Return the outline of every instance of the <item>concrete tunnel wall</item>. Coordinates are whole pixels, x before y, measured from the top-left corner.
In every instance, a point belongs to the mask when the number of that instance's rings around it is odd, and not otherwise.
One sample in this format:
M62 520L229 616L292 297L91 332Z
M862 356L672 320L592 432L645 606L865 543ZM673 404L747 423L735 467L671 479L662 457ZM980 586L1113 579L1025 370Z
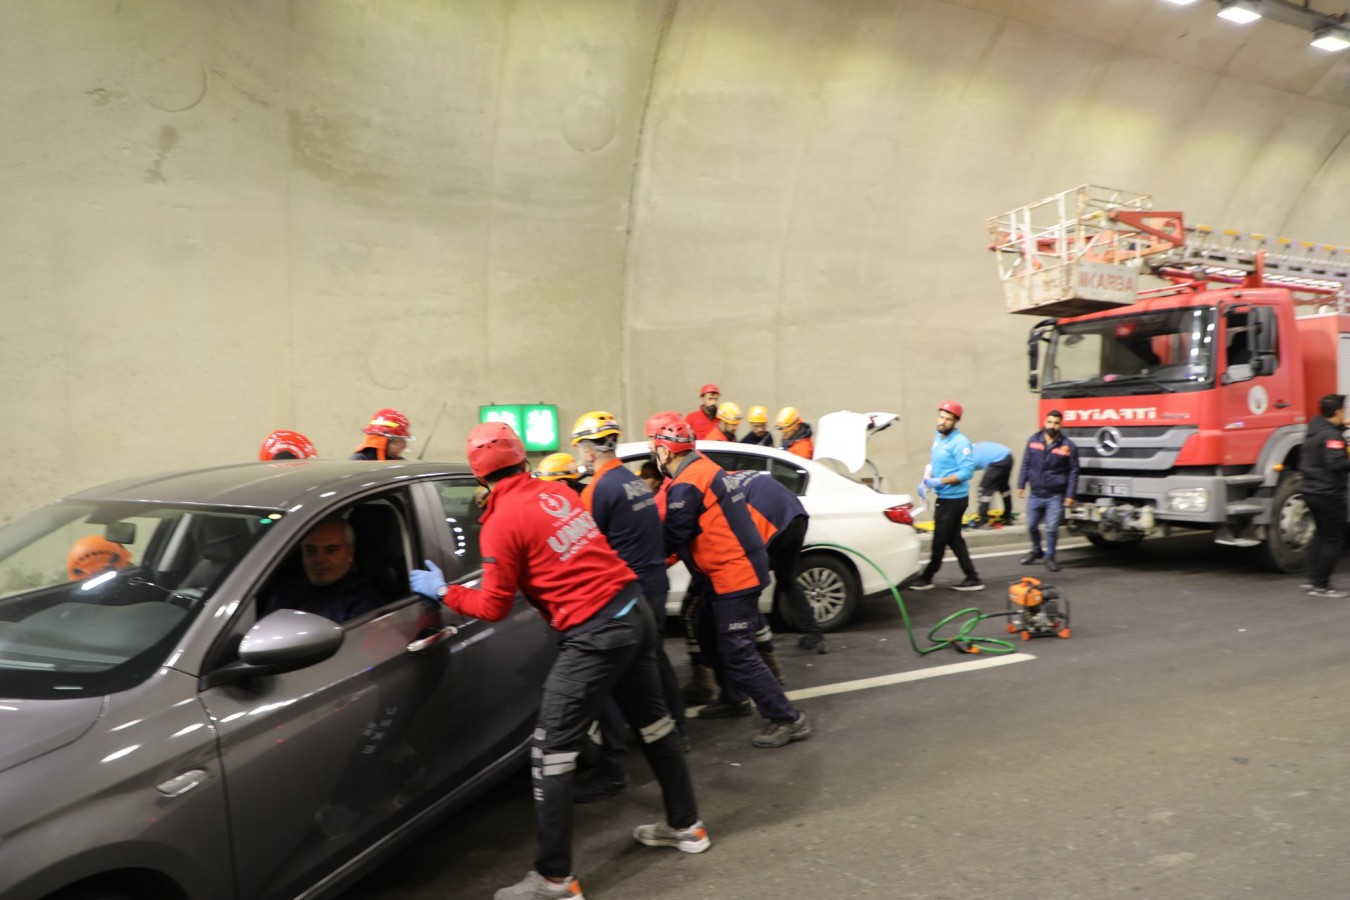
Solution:
M632 432L657 408L692 409L698 385L711 379L740 404L798 405L810 422L837 408L899 411L904 421L873 441L873 457L895 491L907 491L926 459L935 403L950 396L966 403L968 434L1017 446L1035 424L1035 399L1024 387L1026 317L1006 315L984 228L987 217L1082 182L1140 190L1197 221L1349 246L1350 60L1308 49L1306 32L1265 21L1244 29L1216 18L1208 1L1184 9L1154 0L146 0L53 0L0 4L6 141L0 144L0 275L5 289L0 364L10 460L0 478L0 519L98 481L156 470L253 459L262 437L278 426L305 431L329 458L347 454L375 408L402 408L423 442L445 404L427 458L458 459L480 402L557 402L564 429L585 409L612 408Z

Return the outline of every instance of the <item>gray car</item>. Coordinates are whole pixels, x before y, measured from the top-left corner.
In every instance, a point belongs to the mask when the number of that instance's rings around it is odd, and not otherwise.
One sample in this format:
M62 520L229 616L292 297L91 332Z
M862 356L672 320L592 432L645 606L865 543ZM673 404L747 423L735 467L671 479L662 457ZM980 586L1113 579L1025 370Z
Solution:
M441 814L462 805L523 762L555 641L539 615L524 602L501 623L469 620L409 592L408 570L431 558L455 581L471 580L479 566L476 483L465 467L447 464L292 461L229 466L128 480L73 495L0 528L0 845L0 898L234 900L332 896ZM343 622L273 604L288 588L304 590L301 544L315 524L337 514L351 525L357 570L375 595Z

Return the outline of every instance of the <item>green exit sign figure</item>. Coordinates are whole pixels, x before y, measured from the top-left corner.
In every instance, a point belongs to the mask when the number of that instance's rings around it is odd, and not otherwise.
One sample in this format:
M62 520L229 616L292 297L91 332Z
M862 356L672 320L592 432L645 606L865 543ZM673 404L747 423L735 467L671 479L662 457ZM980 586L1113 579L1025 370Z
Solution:
M528 452L556 452L559 447L558 413L556 405L545 404L480 405L480 422L504 422L511 426L521 438Z

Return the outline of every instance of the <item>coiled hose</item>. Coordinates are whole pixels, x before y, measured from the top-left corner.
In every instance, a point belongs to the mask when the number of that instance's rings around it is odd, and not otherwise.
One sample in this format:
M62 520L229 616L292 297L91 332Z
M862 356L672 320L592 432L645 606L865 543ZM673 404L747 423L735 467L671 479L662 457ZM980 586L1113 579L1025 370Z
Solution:
M963 609L940 620L928 633L927 638L933 645L921 649L916 640L911 622L899 590L894 586L888 587L900 611L911 646L917 654L924 655L948 648L964 653L1006 654L1016 652L1017 646L1009 641L998 638L972 635L973 630L982 622L989 619L1007 617L1007 612L986 615L975 607ZM862 560L876 570L889 585L890 576L871 559L853 548L831 543L814 543L803 549L828 548L843 551ZM947 637L939 637L937 633L958 620L963 620L954 634Z

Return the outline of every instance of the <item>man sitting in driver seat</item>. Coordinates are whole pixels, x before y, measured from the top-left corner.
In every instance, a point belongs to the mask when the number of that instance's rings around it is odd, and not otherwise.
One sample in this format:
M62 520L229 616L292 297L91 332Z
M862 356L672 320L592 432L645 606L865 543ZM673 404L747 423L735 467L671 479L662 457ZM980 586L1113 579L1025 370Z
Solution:
M383 605L384 599L370 582L354 569L355 535L351 525L335 515L321 521L305 536L301 544L301 560L305 575L293 579L276 590L263 606L260 616L279 609L295 609L320 615L339 623L361 615Z

